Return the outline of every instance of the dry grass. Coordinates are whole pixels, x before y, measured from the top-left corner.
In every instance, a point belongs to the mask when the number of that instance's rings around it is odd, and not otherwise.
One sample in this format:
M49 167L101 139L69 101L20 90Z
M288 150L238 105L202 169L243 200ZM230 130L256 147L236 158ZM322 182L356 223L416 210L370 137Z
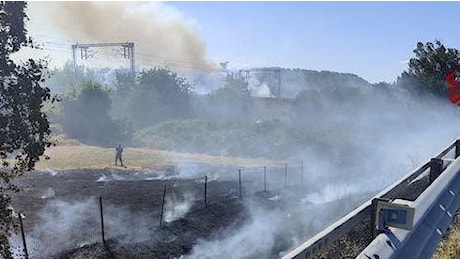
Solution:
M445 238L441 241L437 250L433 257L437 259L460 259L460 212L457 212L455 221L449 229Z
M80 144L80 142L59 137L57 145L46 150L45 155L50 156L50 160L45 160L43 156L34 168L39 169L67 169L90 168L115 168L115 148L105 148ZM152 169L166 165L170 165L182 161L190 161L204 163L228 165L257 166L281 164L285 162L267 160L262 158L258 159L242 158L204 155L202 154L180 153L143 148L131 148L129 147L124 149L123 160L128 169L132 169L147 168Z

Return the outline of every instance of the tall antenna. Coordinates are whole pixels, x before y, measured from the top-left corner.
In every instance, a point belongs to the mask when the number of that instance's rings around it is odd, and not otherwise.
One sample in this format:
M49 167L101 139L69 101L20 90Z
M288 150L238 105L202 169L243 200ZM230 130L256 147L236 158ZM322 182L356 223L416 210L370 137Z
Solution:
M77 66L77 60L76 53L77 49L80 49L81 58L82 60L86 60L89 58L88 53L88 49L91 48L115 47L122 47L123 49L123 58L128 59L130 60L131 70L132 73L135 74L135 55L134 42L126 42L124 43L102 43L84 44L78 43L71 45L72 51L72 52L73 65L75 69Z

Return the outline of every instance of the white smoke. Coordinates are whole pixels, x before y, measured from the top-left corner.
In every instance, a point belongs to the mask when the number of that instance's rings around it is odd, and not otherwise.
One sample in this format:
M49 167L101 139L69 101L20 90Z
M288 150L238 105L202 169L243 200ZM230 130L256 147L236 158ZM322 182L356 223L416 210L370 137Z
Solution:
M32 231L26 233L26 238L29 255L33 258L38 258L49 257L65 250L73 249L77 245L87 244L96 242L99 238L97 235L99 233L98 226L99 225L97 216L98 210L98 205L94 199L90 199L80 202L68 202L57 200L49 201L40 212L40 222L35 224ZM83 228L86 232L80 232ZM92 229L94 233L87 231ZM92 219L90 216L94 216Z
M194 203L195 199L193 194L184 194L180 197L173 193L171 195L171 193L167 195L165 203L164 221L167 222L172 222L184 217L189 211Z

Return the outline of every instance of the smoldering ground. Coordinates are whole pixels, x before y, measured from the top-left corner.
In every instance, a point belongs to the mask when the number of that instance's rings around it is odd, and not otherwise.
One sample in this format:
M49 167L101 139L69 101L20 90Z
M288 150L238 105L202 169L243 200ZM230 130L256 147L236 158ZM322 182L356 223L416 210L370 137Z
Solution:
M363 89L358 98L339 99L326 95L316 102L327 106L317 106L315 110L303 110L301 115L289 123L311 129L317 134L318 142L290 157L296 163L303 160L305 167L305 185L299 188L288 187L296 196L278 195L272 198L282 204L282 210L261 209L251 201L247 202L252 217L242 226L237 229L229 230L213 240L200 241L187 257L194 258L218 258L277 257L304 241L376 193L430 159L458 137L460 126L459 108L445 100L419 97L397 89L389 96L384 92ZM278 187L284 182L283 177L278 177ZM294 183L300 183L298 173Z

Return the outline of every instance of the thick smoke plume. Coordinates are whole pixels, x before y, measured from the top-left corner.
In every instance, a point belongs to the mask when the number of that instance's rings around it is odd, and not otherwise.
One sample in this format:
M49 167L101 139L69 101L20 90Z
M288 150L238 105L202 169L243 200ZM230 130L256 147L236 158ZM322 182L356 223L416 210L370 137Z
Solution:
M53 25L61 32L65 34L70 40L82 43L116 42L135 41L137 65L167 65L177 69L207 71L215 69L216 65L205 59L205 45L198 35L191 21L187 20L179 11L165 4L160 3L142 2L49 2L40 4L47 5Z

